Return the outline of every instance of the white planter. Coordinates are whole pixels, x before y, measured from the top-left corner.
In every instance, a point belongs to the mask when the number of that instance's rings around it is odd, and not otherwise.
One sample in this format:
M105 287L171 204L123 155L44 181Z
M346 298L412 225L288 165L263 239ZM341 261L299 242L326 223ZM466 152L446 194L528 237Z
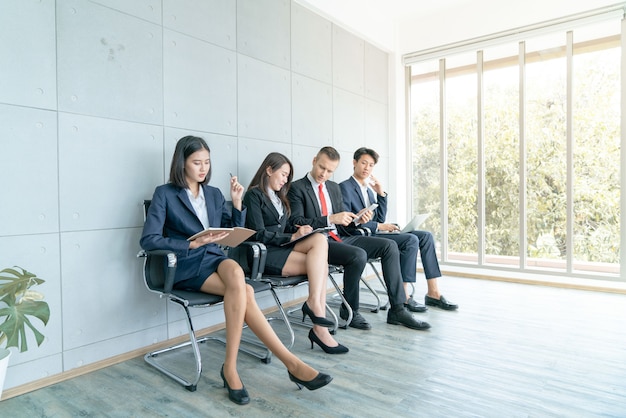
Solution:
M5 379L11 353L9 349L4 348L0 348L0 400L2 393Z

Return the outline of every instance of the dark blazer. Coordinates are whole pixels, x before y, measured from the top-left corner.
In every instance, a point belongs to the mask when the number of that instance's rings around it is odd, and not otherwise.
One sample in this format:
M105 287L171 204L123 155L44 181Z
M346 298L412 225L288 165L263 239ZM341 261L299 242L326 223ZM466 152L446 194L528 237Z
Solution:
M278 212L267 195L261 191L257 186L248 190L245 194L243 200L245 207L249 209L246 219L246 227L258 231L249 240L258 241L268 245L278 246L291 240L292 233L286 233L288 221L288 217L284 216L280 217Z
M156 188L147 214L140 243L141 247L146 250L154 250L158 249L174 251L178 259L175 282L191 278L196 276L203 262L207 262L213 257L225 255L217 244L208 244L196 249L190 250L187 238L204 229L192 206L185 190L169 183ZM245 207L240 211L234 208L230 211L220 190L212 186L204 185L203 190L206 201L209 223L213 227L225 227L244 226L246 213Z
M328 221L327 216L322 216L320 207L314 190L306 174L304 178L294 181L291 186L288 195L291 207L290 223L293 225L312 225L313 229L328 226ZM332 181L326 181L325 185L328 191L332 205L333 213L344 212L343 199L341 189L339 185ZM338 231L340 236L357 235L361 235L354 224L345 227L341 225L336 225Z
M365 202L362 195L360 186L356 180L351 176L350 178L340 183L343 198L344 208L357 214L361 210L366 207ZM368 228L372 232L376 232L378 223L384 223L386 218L387 208L387 196L379 196L377 198L378 207L374 211L374 217L371 221L361 225ZM374 203L374 192L368 189L369 197L371 202Z

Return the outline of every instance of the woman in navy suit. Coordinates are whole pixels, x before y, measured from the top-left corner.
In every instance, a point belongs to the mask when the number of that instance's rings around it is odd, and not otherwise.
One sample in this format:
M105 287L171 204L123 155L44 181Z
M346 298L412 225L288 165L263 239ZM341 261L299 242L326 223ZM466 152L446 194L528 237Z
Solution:
M246 284L243 270L238 263L227 257L216 243L224 234L205 235L188 242L187 238L209 227L244 226L246 210L242 202L243 188L233 176L230 182L230 194L233 205L231 214L226 208L224 197L218 188L207 185L211 175L210 149L202 138L187 135L178 141L172 160L169 183L156 188L147 215L140 244L146 250L164 249L174 251L178 259L174 287L223 295L226 327L226 353L221 372L224 386L228 388L229 397L234 403L245 404L250 400L246 389L237 372L237 358L244 321L259 338L287 367L289 378L300 387L304 386L311 390L317 389L329 383L333 378L317 371L303 362L286 348L274 332L256 303L252 287Z
M314 341L328 354L339 354L349 352L348 348L336 342L327 329L335 324L325 318L326 294L326 286L328 274L328 241L325 235L318 233L310 234L313 230L310 225L298 225L288 228L287 224L290 214L290 208L287 195L293 176L293 166L287 157L277 152L269 153L262 163L253 178L243 199L244 205L250 210L246 220L246 226L257 231L251 239L266 244L267 254L265 273L284 276L307 275L309 284L309 296L302 306L303 316L308 315L313 323L313 327L309 333L312 349ZM311 235L292 244L288 244L307 235Z

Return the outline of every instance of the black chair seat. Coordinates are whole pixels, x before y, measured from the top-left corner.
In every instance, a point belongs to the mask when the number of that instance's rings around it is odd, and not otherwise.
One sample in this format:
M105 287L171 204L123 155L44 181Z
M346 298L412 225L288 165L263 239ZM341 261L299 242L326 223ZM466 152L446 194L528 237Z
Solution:
M261 282L265 282L269 285L276 287L292 287L308 281L308 277L306 275L290 276L281 276L263 275L261 281Z

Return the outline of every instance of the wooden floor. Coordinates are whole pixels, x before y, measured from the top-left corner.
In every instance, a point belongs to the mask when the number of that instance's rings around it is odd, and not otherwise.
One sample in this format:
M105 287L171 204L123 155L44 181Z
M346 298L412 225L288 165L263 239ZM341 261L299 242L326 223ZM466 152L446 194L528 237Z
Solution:
M325 355L318 347L311 351L304 328L296 328L295 352L312 365L335 376L330 385L317 391L298 390L288 379L286 369L277 359L266 365L246 355L240 356L239 371L253 400L249 405L239 406L230 402L218 376L224 347L213 342L203 345L204 371L196 392L189 392L162 375L138 358L0 402L0 417L214 417L229 416L268 417L626 417L626 295L603 293L462 278L445 277L439 281L445 296L461 305L459 312L447 312L432 308L427 313L415 315L431 322L430 331L416 331L386 324L386 312L363 313L373 326L373 331L340 330L336 338L350 348L349 354L338 356ZM418 291L423 294L424 282L418 282Z

